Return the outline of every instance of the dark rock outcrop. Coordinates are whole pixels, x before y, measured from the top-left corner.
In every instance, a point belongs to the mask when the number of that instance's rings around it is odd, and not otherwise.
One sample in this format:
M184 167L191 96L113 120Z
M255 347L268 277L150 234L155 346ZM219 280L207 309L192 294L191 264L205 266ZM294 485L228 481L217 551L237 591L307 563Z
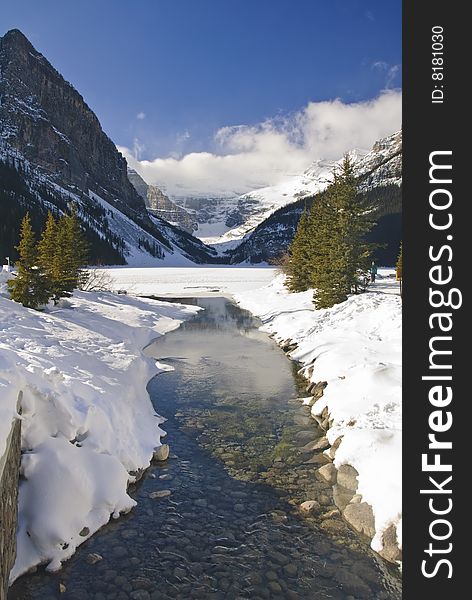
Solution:
M195 262L210 262L215 252L188 234L160 219L151 219L144 201L128 179L126 160L103 130L98 119L79 93L32 45L20 31L15 29L8 32L0 39L0 167L6 169L6 177L0 181L0 218L12 223L28 210L40 227L49 208L63 213L72 201L78 204L78 213L92 248L92 259L106 263L127 262L131 256L136 264L151 257L161 259L170 254L180 254ZM13 240L1 250L15 257ZM18 182L8 169L16 169Z
M33 46L19 30L10 30L0 41L0 63L1 67L0 90L0 120L3 138L31 163L43 169L63 183L73 186L86 193L90 190L123 209L130 209L145 214L144 203L127 178L127 163L108 136L104 133L98 120L83 98Z

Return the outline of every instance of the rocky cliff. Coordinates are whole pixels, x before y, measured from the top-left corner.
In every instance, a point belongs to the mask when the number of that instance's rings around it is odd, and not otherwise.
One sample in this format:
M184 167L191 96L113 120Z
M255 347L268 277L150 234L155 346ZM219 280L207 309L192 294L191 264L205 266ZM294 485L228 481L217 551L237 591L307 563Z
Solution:
M156 186L152 185L148 185L134 169L128 168L128 178L137 192L142 197L149 212L153 215L161 218L189 233L193 233L198 226L194 217L188 212L174 203Z
M10 30L0 40L0 160L3 165L18 172L24 189L23 193L0 186L1 213L7 220L14 205L36 211L39 222L46 206L62 212L72 200L78 203L79 211L97 259L106 262L148 262L149 258L159 259L178 254L197 262L207 262L213 253L201 243L195 254L195 244L184 231L181 236L173 227L169 237L166 223L151 219L142 198L128 179L126 161L103 130L96 116L81 96L35 48L19 30ZM106 258L100 255L99 244L111 247Z

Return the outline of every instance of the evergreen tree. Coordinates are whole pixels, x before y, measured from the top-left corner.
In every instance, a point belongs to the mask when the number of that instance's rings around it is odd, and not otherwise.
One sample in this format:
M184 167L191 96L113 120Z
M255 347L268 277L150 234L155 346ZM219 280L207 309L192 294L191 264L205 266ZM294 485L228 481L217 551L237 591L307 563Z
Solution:
M53 282L54 296L54 300L57 304L58 299L62 297L70 297L74 289L78 287L84 280L83 268L87 263L88 245L83 234L77 214L77 207L74 205L70 214L63 214L56 225L55 246L51 268Z
M317 199L313 204L309 215L303 215L290 249L286 266L287 286L291 291L302 291L311 287L315 288L314 301L317 308L327 308L345 300L352 291L357 291L360 277L368 269L372 247L365 242L365 236L373 225L368 219L369 207L358 199L356 178L351 160L346 156L340 169L335 169L333 173L333 183Z
M31 224L29 213L27 213L22 221L20 233L20 241L16 248L19 254L19 259L16 264L17 270L17 274L15 278L8 281L11 298L27 307L35 309L42 305L47 303L50 297L50 291L48 287L48 278L42 269L39 264L35 236Z
M396 278L399 282L400 288L400 295L402 295L402 273L403 269L402 264L403 260L402 255L402 241L400 245L400 250L396 265Z
M311 243L312 249L311 256L312 260L310 278L310 287L315 288L314 299L316 308L327 308L345 299L345 292L343 278L342 248L340 246L340 225L333 199L333 190L331 185L326 192L312 208L312 212L310 216Z
M71 272L74 278L74 288L78 288L85 279L84 267L87 265L89 253L89 246L82 229L80 220L77 213L77 205L73 204L70 215L67 216L67 224L68 254L68 260L71 267Z
M56 264L55 263L57 236L57 223L51 211L49 210L45 226L38 244L38 260L39 264L48 278L48 284L51 292L51 296L56 302L58 295L58 291L56 283L58 279L57 274L55 271Z
M287 256L283 264L283 269L287 276L286 285L290 291L295 292L306 291L310 286L310 269L311 265L309 229L309 218L306 209L301 217Z

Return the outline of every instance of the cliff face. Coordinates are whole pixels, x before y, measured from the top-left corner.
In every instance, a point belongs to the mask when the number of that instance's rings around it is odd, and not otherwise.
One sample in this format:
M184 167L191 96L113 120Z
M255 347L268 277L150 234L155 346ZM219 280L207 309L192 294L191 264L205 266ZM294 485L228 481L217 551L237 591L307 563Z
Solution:
M11 30L0 39L0 161L5 169L16 169L18 176L13 189L0 183L0 217L15 222L12 211L19 207L24 212L28 209L40 226L46 211L51 205L59 211L65 211L71 200L78 203L79 214L90 237L95 260L102 262L132 262L136 264L147 264L154 259L157 263L168 255L180 254L194 262L208 262L213 252L202 244L197 247L188 234L168 225L165 221L150 218L144 201L128 179L126 161L103 130L96 116L81 96L33 46L19 30ZM8 179L13 180L17 176L8 171ZM11 252L14 256L13 243L10 239Z
M144 200L148 211L153 215L161 218L179 227L183 230L192 233L198 226L195 220L189 212L172 202L167 195L162 192L157 186L147 184L142 178L134 169L128 168L128 178L138 193Z
M11 30L0 41L0 110L1 136L27 159L64 183L74 186L87 194L89 189L102 196L106 189L107 200L119 198L118 203L144 213L144 204L127 179L127 163L113 143L103 131L97 118L80 95L31 44L19 30Z

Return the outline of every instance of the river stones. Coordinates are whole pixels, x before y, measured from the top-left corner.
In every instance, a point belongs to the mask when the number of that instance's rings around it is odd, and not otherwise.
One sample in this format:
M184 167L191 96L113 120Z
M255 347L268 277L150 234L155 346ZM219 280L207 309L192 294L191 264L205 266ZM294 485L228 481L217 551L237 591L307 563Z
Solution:
M317 475L324 481L330 485L335 485L337 480L337 470L333 463L329 463L322 466L316 471Z
M355 494L355 492L344 487L336 483L333 487L333 499L336 506L342 511L343 511L350 502Z
M390 562L394 562L402 560L402 553L398 545L398 541L396 533L396 527L392 524L387 528L383 534L382 539L383 547L380 552L381 556L390 561Z
M92 565L97 563L102 560L103 560L103 558L100 554L96 553L91 553L87 555L86 560L87 563Z
M323 454L315 454L315 455L308 459L304 461L305 464L309 464L322 465L326 464L330 462L329 458Z
M302 511L306 513L316 514L320 512L321 511L321 507L320 503L314 500L310 500L303 502L300 506L301 511Z
M307 443L307 444L299 449L301 453L307 453L313 451L321 451L326 449L330 446L329 442L325 436L320 438Z
M167 460L169 456L170 450L170 448L168 444L162 444L162 445L155 449L153 454L153 458L155 461L162 462Z
M362 502L360 503L348 504L343 512L343 517L357 532L362 534L369 538L369 540L373 538L375 534L375 523L372 508L369 504Z
M344 464L339 467L337 475L337 483L345 488L346 488L355 492L358 487L358 479L357 481L358 474L357 470L349 464Z
M159 491L154 491L149 493L149 497L152 499L161 499L167 497L171 495L171 490L157 490Z
M297 432L294 436L294 438L297 444L303 445L313 440L316 434L314 426L312 429L308 430L302 430Z
M342 588L347 594L351 594L360 599L370 599L372 595L372 592L370 588L359 576L348 569L344 568L341 568L336 571L335 577L336 581L340 584Z

